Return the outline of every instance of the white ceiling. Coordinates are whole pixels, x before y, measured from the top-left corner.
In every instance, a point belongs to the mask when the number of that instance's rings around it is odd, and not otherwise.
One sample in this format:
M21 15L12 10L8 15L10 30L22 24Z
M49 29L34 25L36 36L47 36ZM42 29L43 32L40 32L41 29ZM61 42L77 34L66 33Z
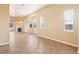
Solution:
M45 6L47 5L44 4L11 4L10 7L10 13L9 11L10 15L11 16L24 16L32 13Z

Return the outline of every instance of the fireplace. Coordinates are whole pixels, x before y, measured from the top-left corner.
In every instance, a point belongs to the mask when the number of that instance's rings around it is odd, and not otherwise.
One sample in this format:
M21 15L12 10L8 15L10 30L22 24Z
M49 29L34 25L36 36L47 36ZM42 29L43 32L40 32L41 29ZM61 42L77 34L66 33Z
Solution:
M18 33L19 32L22 32L22 28L17 28Z

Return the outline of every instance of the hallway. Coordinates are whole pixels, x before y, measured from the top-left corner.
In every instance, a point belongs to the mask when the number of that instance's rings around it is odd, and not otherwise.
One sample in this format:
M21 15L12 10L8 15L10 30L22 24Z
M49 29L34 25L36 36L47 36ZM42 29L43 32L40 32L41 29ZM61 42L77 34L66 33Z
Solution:
M53 53L58 54L66 54L64 53L73 54L79 52L77 49L79 48L78 41L79 43L79 37L78 33L79 28L78 24L79 26L79 16L78 18L79 12L79 5L73 4L69 5L71 4L66 5L68 4L56 4L58 5L52 4L48 4L50 5L44 4L35 4L37 5L33 4L34 5L30 4L8 4L6 5L0 5L1 9L1 14L0 14L2 17L0 19L4 19L2 20L0 20L0 25L1 23L0 28L1 28L0 31L0 53L18 54L50 54L48 53L53 54ZM61 43L58 42L63 42ZM32 34L33 33L35 34ZM39 35L36 35L37 34ZM48 39L49 38L51 39Z
M14 54L12 53L18 54L16 53L21 54L27 53L26 54L28 53L29 55L30 53L33 54L31 53L36 54L40 53L39 54L41 53L46 54L56 53L60 54L59 53L61 54L66 53L72 54L70 53L77 53L77 48L71 46L65 45L61 43L56 42L48 39L42 38L34 34L20 33L15 33L15 36L12 36L16 38L11 38L10 43L10 45L7 45L3 47L0 47L1 48L4 48L2 50L0 49L0 53L11 53ZM4 49L4 51L2 52L1 51ZM13 40L12 41L12 39L13 39ZM5 48L6 48L6 49L5 50Z

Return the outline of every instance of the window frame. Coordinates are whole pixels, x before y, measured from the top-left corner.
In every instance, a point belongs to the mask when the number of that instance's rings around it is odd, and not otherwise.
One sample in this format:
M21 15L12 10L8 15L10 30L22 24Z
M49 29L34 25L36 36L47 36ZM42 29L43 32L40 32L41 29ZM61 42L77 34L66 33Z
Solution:
M64 10L64 30L65 32L74 32L74 9L67 9L67 10ZM73 15L72 15L72 18L70 20L66 20L65 16L67 17L67 15L65 15L65 12L67 12L68 11L69 12L71 10L73 13L72 13ZM65 28L67 24L68 25L67 21L69 21L70 23L68 23L72 25L72 30L69 30ZM71 20L72 19L72 20Z

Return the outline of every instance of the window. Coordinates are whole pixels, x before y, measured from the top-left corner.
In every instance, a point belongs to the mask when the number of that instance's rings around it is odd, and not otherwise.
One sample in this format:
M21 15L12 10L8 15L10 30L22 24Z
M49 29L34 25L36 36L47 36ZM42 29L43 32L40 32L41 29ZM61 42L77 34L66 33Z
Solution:
M42 29L44 24L44 20L43 22L44 18L45 17L40 17L39 19L39 23L40 29Z
M70 10L65 10L64 13L64 31L71 32L73 32L73 27L74 15L74 10L72 9L68 9Z
M34 22L34 28L36 28L36 22Z
M31 22L29 27L32 28L32 24Z

